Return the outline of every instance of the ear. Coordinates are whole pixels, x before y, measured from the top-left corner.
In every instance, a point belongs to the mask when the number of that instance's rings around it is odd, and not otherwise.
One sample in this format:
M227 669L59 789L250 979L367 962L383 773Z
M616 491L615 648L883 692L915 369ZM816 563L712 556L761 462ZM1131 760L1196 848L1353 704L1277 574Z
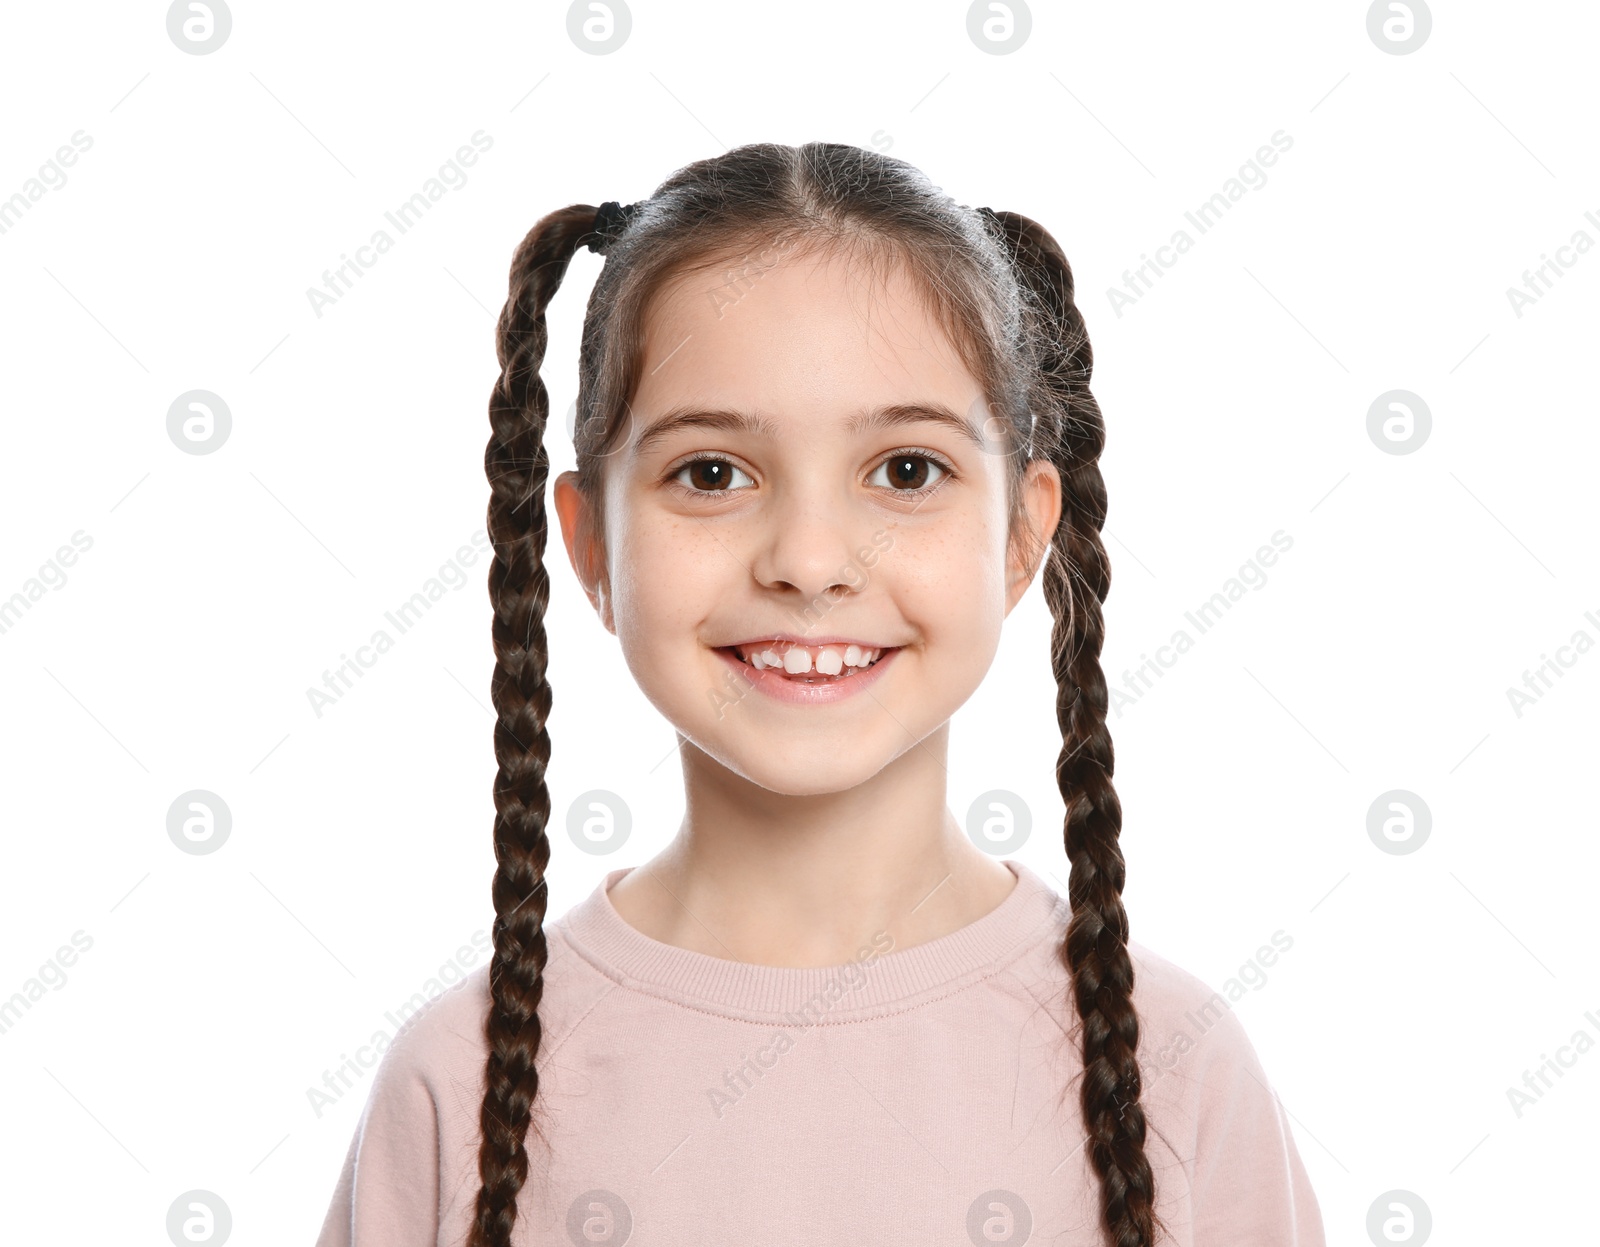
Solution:
M1045 460L1034 460L1028 465L1020 485L1023 506L1016 538L1011 543L1007 568L1006 613L1010 612L1031 584L1046 555L1060 519L1063 505L1061 480L1057 467Z
M597 536L598 530L590 500L577 486L577 472L569 470L559 474L551 490L570 564L605 629L615 634L605 552Z

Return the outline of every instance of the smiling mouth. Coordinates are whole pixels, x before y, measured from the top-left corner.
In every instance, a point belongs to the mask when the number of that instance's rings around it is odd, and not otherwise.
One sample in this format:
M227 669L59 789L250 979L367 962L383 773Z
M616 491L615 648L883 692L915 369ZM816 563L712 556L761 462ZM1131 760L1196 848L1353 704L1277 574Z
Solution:
M849 679L870 668L900 647L872 647L836 644L809 646L786 642L757 642L719 648L744 665L799 683L832 683Z

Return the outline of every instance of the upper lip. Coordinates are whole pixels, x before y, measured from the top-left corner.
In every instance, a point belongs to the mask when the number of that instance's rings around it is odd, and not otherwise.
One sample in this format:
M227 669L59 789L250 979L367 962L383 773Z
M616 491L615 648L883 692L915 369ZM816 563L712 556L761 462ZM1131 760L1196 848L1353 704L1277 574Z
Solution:
M898 647L844 636L802 636L784 632L769 634L765 634L729 643L716 648L741 648L754 645L776 643L789 643L805 646L818 646L835 645L844 646L855 645L863 649L889 649Z

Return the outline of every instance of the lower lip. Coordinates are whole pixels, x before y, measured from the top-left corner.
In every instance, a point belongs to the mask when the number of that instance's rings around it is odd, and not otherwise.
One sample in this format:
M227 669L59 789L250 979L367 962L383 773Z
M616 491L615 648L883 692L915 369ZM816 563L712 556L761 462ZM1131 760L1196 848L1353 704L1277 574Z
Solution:
M852 676L808 682L780 674L773 668L758 669L736 657L729 649L719 649L715 651L722 660L733 668L753 688L778 701L799 705L821 705L839 702L865 690L877 681L901 649L897 647L885 651L874 664Z

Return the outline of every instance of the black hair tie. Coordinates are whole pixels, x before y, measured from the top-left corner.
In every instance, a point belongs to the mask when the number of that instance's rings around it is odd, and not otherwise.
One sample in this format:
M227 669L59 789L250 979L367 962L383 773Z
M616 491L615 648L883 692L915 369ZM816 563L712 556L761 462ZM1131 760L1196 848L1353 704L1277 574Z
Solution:
M640 206L638 203L623 205L617 201L606 201L597 208L593 225L585 240L588 249L603 255L636 214Z

